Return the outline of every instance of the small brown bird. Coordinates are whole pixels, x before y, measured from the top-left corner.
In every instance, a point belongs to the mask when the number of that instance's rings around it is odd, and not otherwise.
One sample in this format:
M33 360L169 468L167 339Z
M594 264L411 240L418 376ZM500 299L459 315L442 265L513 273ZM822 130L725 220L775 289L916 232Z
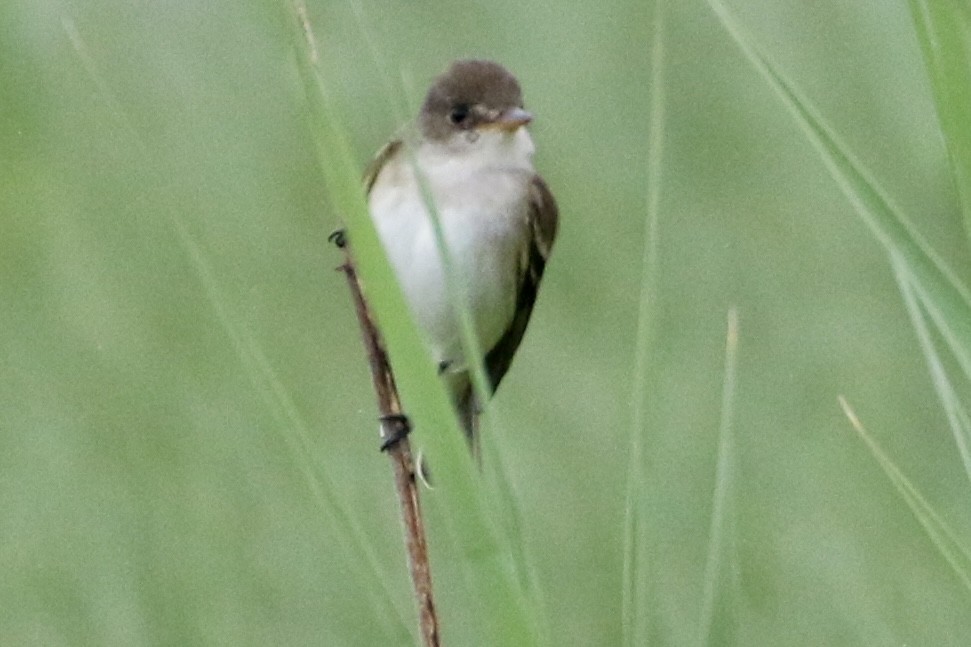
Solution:
M524 109L520 84L503 66L487 60L459 60L433 82L415 124L402 137L387 144L378 155L366 176L370 213L411 310L448 385L474 454L477 454L476 423L480 405L473 391L463 349L461 327L449 298L449 292L433 226L415 167L426 185L439 218L454 272L464 287L468 307L481 347L485 352L484 365L493 391L503 378L522 339L536 299L537 290L557 232L558 210L552 194L532 165L534 146L526 127L534 117Z

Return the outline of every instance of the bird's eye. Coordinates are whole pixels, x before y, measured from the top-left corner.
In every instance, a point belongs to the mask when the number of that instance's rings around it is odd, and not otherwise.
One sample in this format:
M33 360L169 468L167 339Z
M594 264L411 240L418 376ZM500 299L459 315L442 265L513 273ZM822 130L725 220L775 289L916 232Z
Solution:
M470 113L469 107L464 104L459 104L452 108L448 116L450 122L456 125L460 125L466 121Z

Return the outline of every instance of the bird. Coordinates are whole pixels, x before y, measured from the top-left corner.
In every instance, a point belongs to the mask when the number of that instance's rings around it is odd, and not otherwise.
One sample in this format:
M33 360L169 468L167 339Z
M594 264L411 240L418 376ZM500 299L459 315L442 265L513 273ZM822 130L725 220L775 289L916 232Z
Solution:
M479 342L490 396L501 383L523 338L558 230L558 206L547 184L533 167L534 144L527 128L534 116L524 108L521 86L515 76L499 63L478 59L455 60L430 86L416 120L380 150L364 175L369 213L412 315L446 384L473 455L479 457L478 418L482 408L472 383L463 344L462 326L450 299L449 283L428 205L430 200L439 221L453 276L461 282L474 330Z

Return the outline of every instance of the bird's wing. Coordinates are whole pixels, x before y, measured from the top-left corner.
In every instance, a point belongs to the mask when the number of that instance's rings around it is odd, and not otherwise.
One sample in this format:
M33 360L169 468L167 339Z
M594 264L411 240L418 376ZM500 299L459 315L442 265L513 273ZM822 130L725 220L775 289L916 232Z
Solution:
M558 226L558 209L554 198L544 180L535 174L530 185L527 225L529 229L529 242L522 256L520 271L520 280L517 292L515 314L508 328L494 347L486 353L485 367L494 391L510 366L514 354L521 342L531 314L545 266L554 242Z
M403 145L403 139L393 139L381 148L364 171L363 182L366 194L370 194L380 172L386 163L399 152Z

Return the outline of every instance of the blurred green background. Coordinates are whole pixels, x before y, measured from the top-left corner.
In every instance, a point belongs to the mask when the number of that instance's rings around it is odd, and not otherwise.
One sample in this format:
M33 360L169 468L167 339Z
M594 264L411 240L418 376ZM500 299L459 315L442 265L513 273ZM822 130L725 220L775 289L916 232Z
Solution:
M80 0L11 0L0 10L0 645L410 644L415 628L387 459L378 453L374 403L349 296L325 236L340 222L324 191L282 4L270 0L139 3ZM712 507L727 309L737 305L741 324L736 405L734 511L737 628L728 642L747 645L966 645L971 634L971 599L841 414L836 395L845 394L867 426L968 545L971 540L968 484L886 259L776 97L740 54L704 1L668 6L657 345L648 462L655 488L651 523L654 642L681 646L697 636ZM559 3L327 0L309 4L326 78L361 167L399 125L387 97L388 77L399 102L414 105L430 80L457 56L494 57L518 74L536 119L537 163L561 203L561 231L529 332L494 404L495 446L506 464L554 645L617 645L621 639L623 532L632 413L632 377L646 214L651 6L637 1ZM959 275L967 278L971 263L923 63L907 4L735 0L731 5L756 39L810 98ZM474 600L443 561L433 564L447 645L476 645ZM369 552L380 565L377 579L361 560Z

